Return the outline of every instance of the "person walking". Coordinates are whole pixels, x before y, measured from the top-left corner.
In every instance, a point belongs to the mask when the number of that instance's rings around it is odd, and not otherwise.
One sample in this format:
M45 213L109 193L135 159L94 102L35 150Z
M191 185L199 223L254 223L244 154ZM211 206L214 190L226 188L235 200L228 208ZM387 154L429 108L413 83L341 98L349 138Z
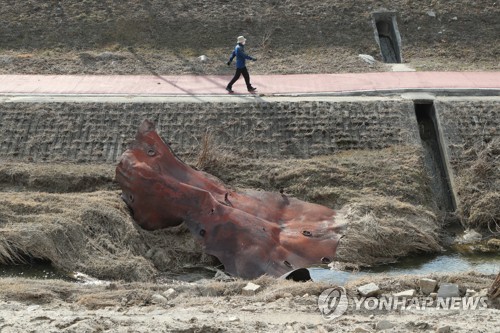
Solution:
M236 71L234 76L228 84L226 89L229 93L233 93L232 87L235 82L243 75L247 88L248 92L253 92L257 89L251 85L250 81L250 77L248 71L246 67L246 59L256 61L257 59L246 54L244 50L244 46L246 42L245 36L238 36L237 39L237 44L234 49L227 63L229 67L236 56Z

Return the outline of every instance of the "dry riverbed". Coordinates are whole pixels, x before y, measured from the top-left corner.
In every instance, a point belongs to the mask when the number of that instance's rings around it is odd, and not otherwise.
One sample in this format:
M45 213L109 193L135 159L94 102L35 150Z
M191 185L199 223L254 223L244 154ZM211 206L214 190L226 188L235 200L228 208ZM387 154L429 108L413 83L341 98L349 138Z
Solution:
M360 279L346 285L351 304L346 313L333 320L327 320L322 317L317 304L319 293L333 286L323 282L295 282L264 277L251 281L261 287L256 292L247 292L243 290L249 281L227 279L220 281L213 279L193 282L167 281L160 283L138 283L104 282L96 283L66 282L59 280L0 279L0 329L1 333L12 332L279 332L372 332L388 326L387 332L443 332L499 332L500 320L498 305L488 300L487 308L475 310L442 310L413 308L399 311L354 310L352 300L359 298L357 287L373 282L379 286L381 295L392 295L403 290L416 289L419 296L418 282L421 277L409 276L392 277L382 276L376 278ZM458 275L428 276L442 283L448 282L458 284L461 290L475 290L480 296L491 284L494 277L472 273Z

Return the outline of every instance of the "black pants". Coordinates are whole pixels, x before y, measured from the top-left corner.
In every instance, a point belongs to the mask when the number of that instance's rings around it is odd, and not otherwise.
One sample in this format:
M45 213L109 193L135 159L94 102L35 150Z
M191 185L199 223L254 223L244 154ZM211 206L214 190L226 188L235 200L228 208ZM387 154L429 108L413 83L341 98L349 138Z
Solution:
M234 76L227 86L228 88L232 88L233 84L240 78L240 75L243 75L248 90L249 89L252 87L250 81L250 77L248 71L246 67L242 67L244 68L237 68Z

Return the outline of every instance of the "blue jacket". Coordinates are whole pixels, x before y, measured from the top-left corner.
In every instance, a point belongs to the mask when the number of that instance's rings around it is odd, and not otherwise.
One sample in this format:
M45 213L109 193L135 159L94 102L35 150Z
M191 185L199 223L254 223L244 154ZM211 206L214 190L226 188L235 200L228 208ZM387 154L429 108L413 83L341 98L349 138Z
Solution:
M244 45L239 43L235 46L235 48L230 57L229 61L232 62L235 56L236 58L236 68L240 69L246 67L246 59L250 60L254 60L255 59L248 55L244 52Z

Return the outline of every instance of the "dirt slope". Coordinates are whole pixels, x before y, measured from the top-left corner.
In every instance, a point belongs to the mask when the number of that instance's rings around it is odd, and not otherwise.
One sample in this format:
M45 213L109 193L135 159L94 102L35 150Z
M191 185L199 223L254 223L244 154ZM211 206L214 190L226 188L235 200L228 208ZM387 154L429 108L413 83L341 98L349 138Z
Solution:
M351 72L387 70L381 64L370 66L358 58L358 54L369 54L381 60L379 48L375 40L372 18L372 12L388 10L397 12L398 26L402 37L403 59L417 69L428 70L498 70L500 15L499 3L491 0L471 2L466 0L418 2L405 0L383 1L326 1L314 0L305 2L297 0L277 1L181 1L177 0L125 1L70 0L62 2L8 1L0 7L0 64L0 73L157 73L162 74L185 73L209 73L226 74L230 72L225 63L237 36L243 33L248 39L247 51L260 59L251 68L256 73ZM203 64L196 58L204 53L210 59Z

